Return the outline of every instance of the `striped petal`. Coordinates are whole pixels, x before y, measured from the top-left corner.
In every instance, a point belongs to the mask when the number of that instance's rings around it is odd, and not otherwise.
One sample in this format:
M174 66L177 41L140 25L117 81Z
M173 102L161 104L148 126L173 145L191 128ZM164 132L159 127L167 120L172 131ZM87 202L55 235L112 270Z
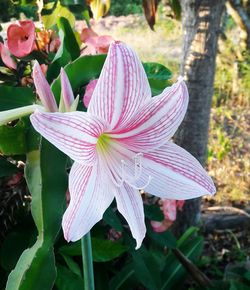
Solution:
M119 42L111 44L107 57L89 105L88 112L105 120L110 124L111 129L122 126L128 122L141 105L142 103L151 98L151 92L145 72L140 61L134 51L123 44Z
M38 95L43 105L46 109L46 110L50 112L54 112L58 111L58 108L53 94L50 87L38 62L36 60L34 65L33 72L33 76L34 82L36 89Z
M146 230L144 219L144 215L143 204L141 196L138 190L136 190L129 186L128 184L124 183L123 187L117 187L116 190L115 196L117 204L118 211L122 214L128 223L133 236L136 241L136 250L140 247L145 236Z
M212 180L197 160L188 152L175 144L171 142L167 142L165 145L149 153L144 154L144 157L142 162L143 166L143 173L140 180L137 185L140 187L139 183L144 184L148 181L149 175L152 178L145 190L154 195L162 198L184 200L193 198L209 194L214 194L216 191L214 184Z
M97 222L101 220L104 213L111 203L114 197L111 192L113 187L108 181L102 173L101 168L95 165L93 167L81 165L75 162L70 170L69 181L70 203L63 217L62 225L66 241L74 241L78 240L83 236L90 231L90 230Z
M61 68L60 78L61 80L62 96L66 110L67 112L71 111L71 105L73 104L74 100L74 95L69 81L68 77L63 68Z
M82 112L58 113L44 113L37 111L29 117L33 126L41 135L75 161L85 165L91 165L95 163L97 159L96 146L98 138L103 132L106 127L105 123L97 118Z
M180 79L179 81L170 87L166 88L161 94L153 98L137 111L132 120L123 129L114 131L110 135L110 136L117 139L125 145L126 147L138 152L147 152L159 147L171 138L184 118L188 104L188 93L187 88L183 80Z

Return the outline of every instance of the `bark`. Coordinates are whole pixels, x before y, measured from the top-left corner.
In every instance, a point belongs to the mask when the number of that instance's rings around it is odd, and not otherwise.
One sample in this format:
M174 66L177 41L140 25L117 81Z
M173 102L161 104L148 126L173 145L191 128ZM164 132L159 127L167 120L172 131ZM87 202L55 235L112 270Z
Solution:
M227 6L228 13L231 15L235 22L239 27L241 31L240 36L240 45L241 49L246 50L250 50L250 15L248 12L248 7L243 5L242 1L238 0L228 0L226 4Z
M175 137L175 142L179 145L184 148L197 158L202 165L204 165L207 157L207 152L208 134L211 104L213 93L213 87L215 71L215 62L216 58L218 37L220 30L220 26L221 18L225 5L224 1L212 0L181 0L183 33L184 37L183 58L181 64L181 73L187 82L190 98L188 110L184 120ZM176 223L173 230L178 237L183 232L192 225L197 225L200 220L200 208L201 198L186 201L183 211L179 213Z

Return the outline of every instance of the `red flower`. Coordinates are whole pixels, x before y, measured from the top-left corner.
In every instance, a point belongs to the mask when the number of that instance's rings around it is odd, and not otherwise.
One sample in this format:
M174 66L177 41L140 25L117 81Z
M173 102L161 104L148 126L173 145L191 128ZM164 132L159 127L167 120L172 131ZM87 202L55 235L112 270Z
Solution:
M35 26L33 22L29 20L25 20L27 21L19 21L18 24L12 24L8 27L7 34L7 41L8 47L12 54L17 57L20 58L25 56L31 53L35 47Z
M113 36L106 35L100 36L90 28L84 28L81 33L80 37L81 41L85 43L87 47L86 48L83 53L83 55L89 55L102 54L106 54L108 51L110 44L115 40L111 37Z

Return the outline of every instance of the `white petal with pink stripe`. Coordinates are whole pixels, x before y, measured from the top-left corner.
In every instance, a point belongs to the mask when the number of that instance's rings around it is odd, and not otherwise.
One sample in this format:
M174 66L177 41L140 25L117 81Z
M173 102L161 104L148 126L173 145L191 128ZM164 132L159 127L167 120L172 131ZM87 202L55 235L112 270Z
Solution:
M115 197L118 210L123 215L130 227L133 236L136 240L136 248L140 247L146 232L143 209L143 204L139 189L145 189L145 191L162 198L183 200L215 193L215 188L212 180L196 159L185 150L169 141L183 120L188 104L188 92L184 81L180 79L172 86L167 88L158 96L152 98L147 78L141 63L133 50L121 43L116 42L111 44L107 58L95 88L89 104L87 113L80 112L62 113L45 113L37 111L31 116L31 121L35 129L44 137L75 161L70 172L69 179L70 203L63 217L63 227L65 239L74 241L79 239L84 235L101 219L103 214ZM69 87L69 83L62 74L62 86L67 100L72 100L72 92ZM40 91L47 90L47 86Z

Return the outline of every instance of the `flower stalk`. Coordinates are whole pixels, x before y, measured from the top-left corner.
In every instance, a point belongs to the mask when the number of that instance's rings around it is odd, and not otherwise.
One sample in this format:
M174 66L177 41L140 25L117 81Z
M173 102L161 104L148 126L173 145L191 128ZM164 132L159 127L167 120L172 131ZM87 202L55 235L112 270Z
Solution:
M92 255L91 236L89 231L87 234L82 237L81 242L82 254L83 266L84 286L84 290L94 290L94 280L93 261Z
M41 111L45 110L42 108L44 107L35 104L33 105L31 105L18 108L4 111L0 112L0 126L7 124L7 123L15 120L20 118L31 114L37 109L38 109Z

